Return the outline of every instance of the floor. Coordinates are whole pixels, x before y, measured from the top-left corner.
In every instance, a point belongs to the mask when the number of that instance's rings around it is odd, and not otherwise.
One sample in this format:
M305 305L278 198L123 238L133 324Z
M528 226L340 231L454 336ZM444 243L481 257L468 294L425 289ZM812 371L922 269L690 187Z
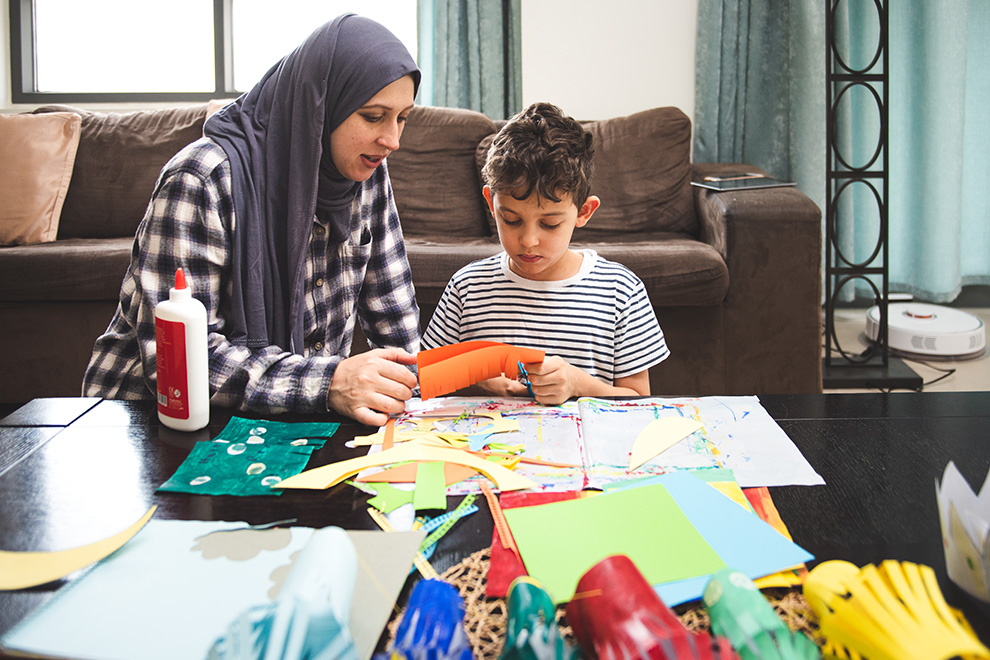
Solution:
M986 350L976 359L960 360L919 358L899 356L923 381L923 391L990 391L990 351ZM846 353L858 353L865 349L868 341L865 335L866 323L866 308L843 308L836 310L835 317L836 334L839 344ZM990 307L966 307L960 306L956 308L982 319L985 328L990 326ZM825 393L860 392L875 392L880 390L874 389L827 389ZM990 332L988 332L988 342L990 342Z

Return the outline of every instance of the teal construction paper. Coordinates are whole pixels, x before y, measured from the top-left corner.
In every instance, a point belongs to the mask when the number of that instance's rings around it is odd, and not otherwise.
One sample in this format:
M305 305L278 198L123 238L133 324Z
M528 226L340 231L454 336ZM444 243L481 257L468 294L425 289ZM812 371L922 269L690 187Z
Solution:
M238 417L232 417L224 428L214 439L216 441L277 444L311 445L318 449L322 447L328 438L332 437L339 427L339 423L309 422L282 422L260 419L250 419Z
M676 471L656 477L657 481L663 485L678 504L683 512L728 567L742 572L753 579L775 573L786 568L812 560L814 556L779 533L772 526L687 471ZM668 606L700 598L707 579L691 579L654 586Z
M196 443L189 455L169 480L159 487L158 491L211 495L253 496L257 495L276 496L281 495L283 489L271 488L274 484L303 471L316 447L310 444L298 446L265 443L251 444L240 442L205 441Z

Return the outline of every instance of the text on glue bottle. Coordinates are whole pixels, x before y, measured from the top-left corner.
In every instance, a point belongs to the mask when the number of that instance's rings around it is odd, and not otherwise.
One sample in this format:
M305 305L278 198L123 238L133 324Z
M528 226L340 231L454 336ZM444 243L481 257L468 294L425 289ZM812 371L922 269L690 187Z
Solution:
M194 431L204 428L209 423L209 393L206 309L201 302L193 297L182 268L176 271L174 288L170 289L169 299L159 302L155 308L157 391L158 415L163 424L179 431Z

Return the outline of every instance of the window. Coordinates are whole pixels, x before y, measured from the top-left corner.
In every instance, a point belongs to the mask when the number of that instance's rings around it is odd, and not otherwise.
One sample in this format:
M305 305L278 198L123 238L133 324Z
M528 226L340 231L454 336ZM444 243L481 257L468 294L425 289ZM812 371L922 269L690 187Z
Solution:
M12 97L14 103L59 102L192 101L234 96L251 88L269 68L320 25L349 10L383 23L417 55L417 0L281 0L275 5L269 0L171 0L162 3L128 0L10 0Z

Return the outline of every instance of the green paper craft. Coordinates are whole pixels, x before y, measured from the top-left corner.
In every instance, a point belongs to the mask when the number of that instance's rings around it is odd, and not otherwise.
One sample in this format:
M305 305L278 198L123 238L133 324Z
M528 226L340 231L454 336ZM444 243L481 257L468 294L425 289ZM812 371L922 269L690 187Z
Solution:
M328 438L333 436L339 427L339 423L316 422L312 423L296 422L283 422L260 419L250 419L239 417L232 417L224 428L213 441L230 442L244 442L252 444L261 444L310 445L317 449L322 448Z
M273 444L256 444L205 441L196 443L189 455L171 478L158 488L158 492L174 492L211 495L257 496L279 496L282 491L271 486L304 470L316 446L312 445L297 446Z
M662 484L616 491L591 497L521 508L506 509L504 513L529 574L542 583L559 603L570 601L580 577L599 560L614 554L624 554L630 557L651 584L679 580L713 573L725 567L724 563L691 523Z
M420 462L417 466L415 486L412 500L413 506L416 511L432 509L441 509L446 510L447 505L446 496L446 485L443 462Z
M375 496L368 500L368 505L372 506L386 514L390 513L402 505L413 502L414 490L397 488L386 482L367 482L362 485L369 487L375 491Z

